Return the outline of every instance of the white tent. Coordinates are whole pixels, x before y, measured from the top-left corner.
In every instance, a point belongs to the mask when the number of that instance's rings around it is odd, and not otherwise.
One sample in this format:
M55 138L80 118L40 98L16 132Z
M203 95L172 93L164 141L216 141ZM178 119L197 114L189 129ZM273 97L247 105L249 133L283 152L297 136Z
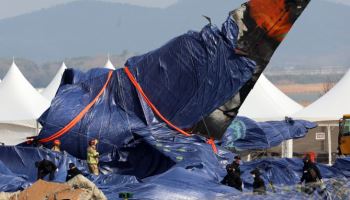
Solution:
M104 64L104 68L111 69L111 70L115 70L115 68L113 64L112 63L109 58L108 59L105 65Z
M240 109L238 115L247 117L257 121L284 120L286 116L290 116L295 113L303 109L301 105L297 103L286 95L275 86L262 74L252 90L247 97ZM282 157L286 157L293 158L293 140L287 140L282 143Z
M262 74L252 90L247 97L240 109L238 115L247 117L257 121L283 120L286 116L290 116L295 113L299 111L304 107L297 103L286 95L275 86Z
M340 119L344 114L350 114L350 96L349 92L350 80L350 71L348 71L338 83L328 92L309 106L299 112L296 113L292 116L295 118L308 120L313 121L331 121Z
M320 98L304 109L294 114L293 117L297 119L301 119L320 122L325 121L337 121L345 114L350 114L350 108L349 104L350 100L350 96L348 92L350 84L350 69L337 84L333 88ZM332 140L331 127L335 127L338 126L338 123L327 122L325 123L319 123L319 126L327 127L327 133L329 165L331 165L332 161L332 146L331 148Z
M64 72L67 68L64 62L63 62L60 68L57 72L53 79L52 80L49 84L41 93L45 98L51 102L53 98L54 98L57 91L61 82L61 79Z
M26 137L35 135L37 132L37 125L36 120L50 105L48 101L37 92L21 73L14 62L6 75L0 84L0 142L9 145L14 145L25 141Z

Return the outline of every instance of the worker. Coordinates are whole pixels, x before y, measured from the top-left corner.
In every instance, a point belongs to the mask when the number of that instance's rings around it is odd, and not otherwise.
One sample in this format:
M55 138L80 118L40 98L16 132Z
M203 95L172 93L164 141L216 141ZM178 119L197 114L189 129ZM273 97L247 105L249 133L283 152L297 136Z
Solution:
M49 174L49 179L51 182L54 178L55 171L57 170L57 169L56 165L52 162L48 160L44 159L43 160L35 162L35 166L38 168L37 173L37 180L42 179Z
M241 161L241 157L238 155L237 154L234 158L234 159L231 164L226 165L226 169L227 171L229 167L233 167L238 174L241 175L240 166Z
M69 163L69 170L67 172L66 181L68 181L76 176L80 174L82 174L82 172L76 167L74 163Z
M99 164L99 154L96 149L96 146L98 142L96 139L92 139L94 140L89 141L89 146L87 150L87 161L90 172L94 174L95 175L99 175L98 162Z
M311 194L320 186L322 185L322 177L320 171L313 161L312 160L310 154L306 154L303 160L304 164L303 169L302 176L299 184L303 184L304 180L305 182L304 192L310 195Z
M238 155L237 154L234 158L234 162L238 164L241 164L241 157Z
M242 181L240 177L240 173L236 171L233 165L231 165L225 170L227 170L227 174L221 182L222 184L235 188L240 191L242 191Z
M60 140L54 140L53 144L53 148L52 146L51 150L57 152L61 152L60 146L61 144Z
M232 165L237 173L240 175L241 175L240 167L241 161L241 157L238 155L237 154L234 158L234 160L232 164Z
M253 174L252 175L254 179L253 186L253 194L262 195L266 194L266 189L265 184L263 180L260 176L261 175L259 169L255 168L257 169L255 169L249 173Z

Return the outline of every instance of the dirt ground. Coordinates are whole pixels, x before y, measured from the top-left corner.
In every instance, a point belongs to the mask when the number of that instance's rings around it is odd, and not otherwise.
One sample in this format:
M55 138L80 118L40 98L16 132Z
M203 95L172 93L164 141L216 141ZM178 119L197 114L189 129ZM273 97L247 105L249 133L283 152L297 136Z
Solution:
M36 199L41 200L39 199L55 200L57 199L62 200L60 199L78 200L80 196L83 192L83 190L78 189L76 190L71 188L69 185L50 182L42 181L44 180L40 180L36 182L32 185L32 186L21 192L17 195L12 196L9 200L23 200Z

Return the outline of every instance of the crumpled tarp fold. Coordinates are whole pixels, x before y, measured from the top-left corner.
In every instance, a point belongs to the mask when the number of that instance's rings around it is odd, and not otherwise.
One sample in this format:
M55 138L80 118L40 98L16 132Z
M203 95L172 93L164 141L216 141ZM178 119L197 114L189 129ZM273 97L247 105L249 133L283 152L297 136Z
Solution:
M286 140L293 139L297 139L305 137L309 129L315 128L317 124L312 122L301 120L286 119L285 121L279 121L257 122L248 118L238 116L232 123L229 127L224 135L223 139L221 140L220 145L224 147L233 151L258 150L263 150L271 148L277 146Z
M119 192L129 192L133 193L135 199L235 199L232 197L237 197L251 199L258 199L260 198L251 194L253 178L250 173L251 170L258 168L266 185L269 194L263 198L274 199L272 198L289 199L294 198L303 199L311 198L301 192L296 185L300 180L303 164L302 159L274 158L268 158L245 162L241 166L242 177L244 184L244 193L229 187L220 184L220 182L226 174L225 166L232 161L233 154L224 149L219 148L219 155L210 154L210 147L203 142L202 143L200 138L191 138L179 137L173 142L173 135L160 133L155 135L155 138L146 136L148 141L154 140L154 147L176 160L176 164L165 172L160 174L141 179L135 177L114 172L110 172L104 171L104 174L97 176L87 174L87 167L85 161L78 160L66 153L56 153L44 148L22 147L0 147L0 160L6 164L1 164L0 183L0 192L13 192L27 187L35 181L36 177L36 169L34 166L34 162L44 158L54 161L59 167L55 180L57 182L61 182L66 175L66 171L69 163L74 161L80 170L104 192L108 199L118 199ZM343 199L349 195L350 188L348 172L349 158L339 158L333 166L318 164L320 170L327 188L327 194L334 199ZM10 182L10 179L5 178L10 175L14 181L20 180L20 182ZM316 199L322 199L322 196L316 196ZM170 143L175 144L170 147ZM190 145L186 145L187 141Z

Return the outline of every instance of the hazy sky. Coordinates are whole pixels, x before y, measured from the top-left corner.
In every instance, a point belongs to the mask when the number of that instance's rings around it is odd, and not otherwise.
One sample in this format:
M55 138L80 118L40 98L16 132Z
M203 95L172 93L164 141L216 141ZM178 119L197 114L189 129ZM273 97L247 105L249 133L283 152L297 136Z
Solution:
M343 4L350 5L350 0L327 0L327 1L339 3Z
M123 3L127 3L137 5L143 6L160 7L166 7L177 2L177 0L103 0L105 1L118 2Z
M23 14L37 10L54 6L59 4L71 2L77 0L0 0L0 19L11 17ZM177 2L177 0L103 0L106 1L126 3L143 6L154 7L166 7ZM350 0L327 0L327 1L345 4L350 6Z
M64 3L67 3L72 2L77 0L0 0L0 19L11 17L31 12L45 8L47 8ZM126 3L143 6L154 7L166 7L172 4L177 2L177 0L103 0L106 1L115 2Z

